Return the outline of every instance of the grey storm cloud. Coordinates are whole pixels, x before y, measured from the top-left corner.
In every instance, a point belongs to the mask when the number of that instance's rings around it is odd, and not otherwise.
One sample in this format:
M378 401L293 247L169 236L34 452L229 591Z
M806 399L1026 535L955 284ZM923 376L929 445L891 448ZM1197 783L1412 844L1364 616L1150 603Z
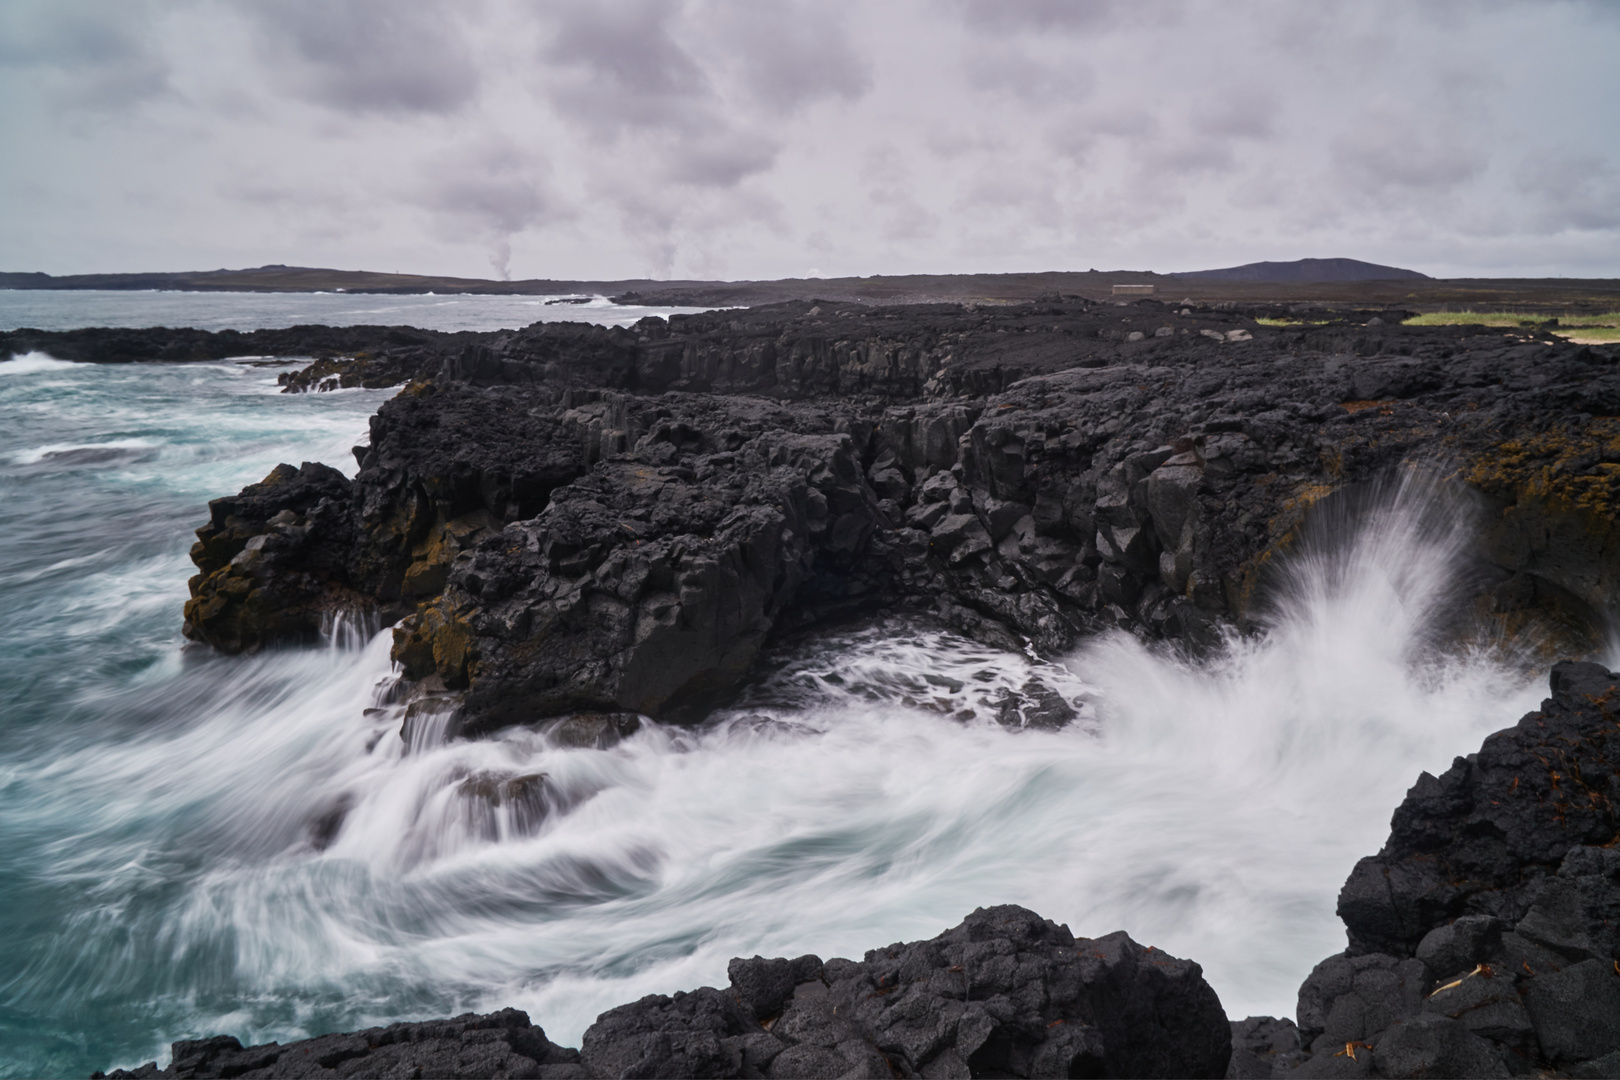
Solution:
M733 187L749 176L769 169L774 162L780 147L776 141L761 135L736 132L699 133L683 143L671 161L668 173L671 179L684 183L712 187Z
M73 5L59 8L22 4L0 5L0 66L51 79L50 94L56 106L94 111L127 109L169 91L169 67L156 48L154 28L155 10L141 0Z
M1394 104L1372 110L1357 124L1336 137L1332 144L1333 161L1355 179L1362 190L1384 188L1429 189L1448 191L1480 174L1489 164L1489 150L1457 137L1447 125L1420 121Z
M686 130L696 127L713 102L713 88L706 72L674 38L670 25L679 13L679 5L658 0L640 0L614 5L587 1L544 8L554 23L539 56L554 100L568 118L586 120L595 136L611 136L629 127Z
M1082 3L1071 0L966 0L962 4L967 23L977 28L997 33L1059 32L1068 33L1098 30L1111 24L1122 12L1116 0L1091 0ZM1163 19L1175 13L1174 0L1165 0L1151 7L1134 4L1133 18Z
M466 46L456 7L377 0L276 0L268 3L246 0L240 9L257 24L259 45L289 92L336 109L450 113L471 101L479 88L478 69Z
M1028 51L1001 41L991 41L976 45L964 58L963 68L968 82L975 90L1004 93L1028 103L1060 101L1073 102L1084 98L1095 89L1095 75L1089 67L1075 63L1049 63L1031 55Z
M870 66L827 5L787 2L759 5L719 2L701 7L664 0L629 0L619 4L588 2L548 5L542 11L551 29L540 56L550 69L552 92L564 108L599 125L602 135L627 127L689 129L760 110L782 116L821 99L859 97L871 84Z
M1620 167L1592 153L1574 155L1539 156L1523 161L1516 172L1517 187L1524 195L1537 200L1547 227L1604 230L1620 229Z
M522 149L502 141L487 141L477 145L460 145L421 166L422 184L415 200L433 215L437 233L449 242L467 238L487 244L490 263L499 278L510 277L511 236L546 220L567 216L546 185L547 163Z
M1079 0L787 0L763 5L716 0L173 0L7 0L0 8L0 248L12 268L62 272L278 262L558 277L797 275L1125 267L1168 269L1339 254L1441 273L1620 273L1620 66L1620 9L1601 0L1502 0L1489 4L1410 5L1399 0L1168 0L1148 5Z
M815 102L831 99L858 100L873 84L872 61L860 51L840 20L830 17L820 4L800 1L769 4L716 4L716 42L723 47L718 63L735 71L746 98L779 115L789 115Z

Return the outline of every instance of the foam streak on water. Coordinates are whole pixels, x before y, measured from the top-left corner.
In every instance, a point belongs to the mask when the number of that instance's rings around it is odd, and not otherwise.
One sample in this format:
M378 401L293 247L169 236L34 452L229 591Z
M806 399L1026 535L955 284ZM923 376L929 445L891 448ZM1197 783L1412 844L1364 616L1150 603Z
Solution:
M146 383L40 366L0 402L6 493L0 584L27 630L3 635L7 710L0 736L0 924L0 1047L12 1073L68 1073L162 1057L166 1040L221 1031L260 1041L474 1008L525 1006L556 1040L573 1043L599 1010L642 994L721 982L731 955L838 955L939 932L978 905L1018 901L1091 936L1118 929L1202 963L1231 1013L1292 1013L1295 988L1315 962L1344 944L1333 897L1356 859L1379 848L1392 810L1421 768L1436 771L1535 704L1542 681L1497 657L1443 649L1434 633L1463 544L1462 516L1419 491L1393 495L1365 530L1346 529L1293 563L1268 633L1197 661L1114 635L1054 664L998 653L926 625L888 620L803 640L775 655L737 703L696 730L650 725L608 750L567 747L543 732L516 728L481 742L401 741L401 707L389 702L388 636L335 628L332 646L233 659L182 651L175 630L186 577L185 530L201 520L201 499L261 475L277 459L339 461L373 401L327 394L278 399L274 418L238 400L269 377L223 366L155 369ZM997 719L1034 681L1070 702L1079 718L1063 730L1009 730ZM100 447L121 457L54 457L45 447Z

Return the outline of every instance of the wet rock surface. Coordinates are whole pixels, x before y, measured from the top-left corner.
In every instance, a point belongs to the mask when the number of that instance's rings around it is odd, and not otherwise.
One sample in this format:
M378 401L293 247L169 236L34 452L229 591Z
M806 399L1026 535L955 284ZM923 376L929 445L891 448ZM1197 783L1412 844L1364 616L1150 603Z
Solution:
M244 357L307 357L321 360L298 379L282 381L293 389L334 389L340 386L391 386L408 378L415 358L463 347L483 335L434 331L402 326L366 326L336 327L305 325L279 329L209 331L187 328L89 328L59 331L24 329L0 331L0 355L41 350L59 359L98 363L150 363L195 362Z
M124 1076L266 1077L375 1076L648 1077L903 1077L1224 1076L1232 1046L1231 1028L1197 964L1139 945L1122 932L1090 940L1018 906L980 909L937 938L874 950L861 959L733 959L729 987L650 997L606 1011L586 1032L579 1052L556 1047L519 1011L376 1029L295 1043L244 1048L231 1037L175 1043L171 1065L110 1074Z
M379 410L346 498L333 479L302 478L280 525L261 491L217 501L201 539L187 634L229 652L312 635L347 608L396 625L396 657L422 692L461 694L455 729L465 734L587 710L681 719L727 693L773 636L861 611L908 609L999 647L1059 651L1089 632L1114 625L1203 647L1258 618L1268 565L1297 538L1302 521L1405 465L1420 465L1471 490L1482 533L1478 557L1482 612L1507 624L1545 618L1586 648L1620 589L1620 544L1610 543L1620 466L1620 374L1614 349L1577 347L1528 331L1406 327L1364 320L1278 328L1255 321L1264 310L1191 310L1148 301L1122 306L1058 299L989 309L796 304L644 321L627 329L544 323L516 332L423 339L329 369L388 371L414 381ZM249 540L261 544L239 566L227 565Z
M154 1062L133 1070L115 1070L105 1075L114 1079L154 1077L197 1078L245 1077L282 1078L350 1077L567 1078L591 1076L580 1066L578 1051L555 1046L521 1010L507 1009L488 1015L467 1014L454 1019L398 1024L283 1044L274 1043L245 1047L231 1035L173 1043L170 1065L160 1070Z
M1359 862L1340 894L1339 913L1348 927L1349 949L1319 964L1299 991L1298 1036L1307 1056L1295 1070L1296 1053L1264 1053L1277 1021L1251 1017L1257 1038L1235 1037L1234 1077L1620 1075L1620 816L1614 807L1620 793L1620 678L1595 664L1564 662L1553 668L1550 699L1511 728L1490 736L1477 753L1458 759L1442 777L1423 774L1393 816L1391 836L1382 851Z

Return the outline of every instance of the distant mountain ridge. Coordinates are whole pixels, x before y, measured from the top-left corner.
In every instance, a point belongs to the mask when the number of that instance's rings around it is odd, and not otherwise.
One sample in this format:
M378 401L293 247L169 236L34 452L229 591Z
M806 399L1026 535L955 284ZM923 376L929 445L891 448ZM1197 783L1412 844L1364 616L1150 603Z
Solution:
M1287 262L1258 262L1227 268L1175 273L1176 278L1277 284L1408 280L1429 280L1428 275L1415 271L1344 258L1306 258Z

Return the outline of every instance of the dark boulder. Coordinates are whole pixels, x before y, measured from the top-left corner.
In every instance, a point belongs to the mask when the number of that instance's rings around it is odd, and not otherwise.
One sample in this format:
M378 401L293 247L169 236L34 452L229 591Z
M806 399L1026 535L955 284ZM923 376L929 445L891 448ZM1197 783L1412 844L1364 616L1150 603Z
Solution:
M1226 1074L1227 1080L1254 1080L1286 1075L1299 1064L1303 1057L1299 1030L1291 1020L1252 1016L1240 1021L1232 1021L1232 1053Z
M198 529L191 555L200 572L191 580L192 599L185 606L184 634L230 653L255 650L272 643L313 639L333 616L346 608L368 608L371 599L347 586L344 568L356 543L351 515L352 484L341 473L323 464L306 462L299 468L279 464L265 479L234 496L211 501L209 523Z
M729 969L733 984L724 992L707 988L673 997L653 996L605 1013L585 1035L581 1060L600 1075L689 1077L948 1076L1225 1076L1232 1034L1219 1003L1196 964L1138 945L1122 932L1087 940L1020 907L1004 906L980 910L937 938L870 951L863 960L736 960Z
M1553 696L1513 728L1491 735L1476 754L1459 759L1439 779L1423 773L1393 817L1391 836L1382 852L1359 862L1341 894L1339 909L1349 931L1352 952L1413 954L1430 929L1463 915L1483 915L1515 922L1524 918L1532 897L1526 886L1555 874L1573 848L1610 843L1620 832L1620 818L1613 802L1620 797L1620 727L1594 720L1616 709L1614 677L1598 665L1565 662L1552 668Z

